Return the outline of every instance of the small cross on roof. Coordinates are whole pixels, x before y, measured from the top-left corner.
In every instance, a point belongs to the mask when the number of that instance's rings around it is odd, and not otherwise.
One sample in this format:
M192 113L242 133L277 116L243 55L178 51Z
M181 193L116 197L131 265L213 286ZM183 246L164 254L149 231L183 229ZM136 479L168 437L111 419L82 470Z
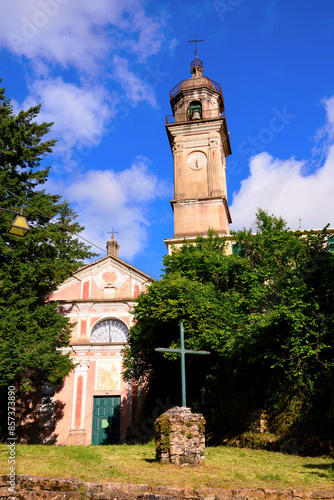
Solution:
M112 235L111 239L114 240L114 234L118 234L118 231L115 230L113 226L111 230L112 231L107 231L109 232L107 233Z

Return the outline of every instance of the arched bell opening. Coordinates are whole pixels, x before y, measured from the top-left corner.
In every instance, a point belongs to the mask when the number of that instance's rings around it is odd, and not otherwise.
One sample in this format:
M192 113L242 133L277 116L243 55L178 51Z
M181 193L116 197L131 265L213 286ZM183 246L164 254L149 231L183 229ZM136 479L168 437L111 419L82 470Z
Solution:
M202 105L200 101L193 101L189 104L188 113L189 120L195 120L202 119Z

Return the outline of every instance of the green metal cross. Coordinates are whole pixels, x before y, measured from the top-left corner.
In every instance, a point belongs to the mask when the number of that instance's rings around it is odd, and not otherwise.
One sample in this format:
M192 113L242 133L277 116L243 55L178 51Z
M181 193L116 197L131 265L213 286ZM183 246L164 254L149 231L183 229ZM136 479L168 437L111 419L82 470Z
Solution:
M186 385L185 362L185 354L196 354L205 355L211 353L207 351L200 351L188 350L184 348L184 327L182 322L180 325L180 338L181 348L179 349L159 348L155 348L156 351L161 352L172 352L181 354L181 378L182 400L182 406L186 406Z

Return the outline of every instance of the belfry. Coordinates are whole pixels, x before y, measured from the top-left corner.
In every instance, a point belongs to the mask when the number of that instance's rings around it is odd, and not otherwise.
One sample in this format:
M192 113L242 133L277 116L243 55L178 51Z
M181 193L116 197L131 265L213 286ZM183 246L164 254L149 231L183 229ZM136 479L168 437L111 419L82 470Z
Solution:
M229 234L229 224L232 222L228 206L226 180L226 157L231 154L231 148L224 110L224 102L220 84L203 75L203 61L197 58L197 51L196 56L191 65L191 78L182 81L170 91L170 102L173 114L166 117L166 128L174 162L174 196L171 202L174 214L174 237L165 240L169 254L172 248L182 244L184 239L193 240L199 235L206 235L209 228L213 229L221 236Z

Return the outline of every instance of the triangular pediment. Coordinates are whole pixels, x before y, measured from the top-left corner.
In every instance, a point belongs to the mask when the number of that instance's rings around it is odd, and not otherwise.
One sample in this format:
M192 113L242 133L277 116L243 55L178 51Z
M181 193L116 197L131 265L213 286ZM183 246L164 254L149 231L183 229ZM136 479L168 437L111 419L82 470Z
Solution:
M111 256L107 256L84 266L77 271L63 283L59 287L49 298L49 300L71 301L94 300L113 300L132 299L137 297L139 293L145 290L147 285L152 281L151 277L136 268L117 258Z

